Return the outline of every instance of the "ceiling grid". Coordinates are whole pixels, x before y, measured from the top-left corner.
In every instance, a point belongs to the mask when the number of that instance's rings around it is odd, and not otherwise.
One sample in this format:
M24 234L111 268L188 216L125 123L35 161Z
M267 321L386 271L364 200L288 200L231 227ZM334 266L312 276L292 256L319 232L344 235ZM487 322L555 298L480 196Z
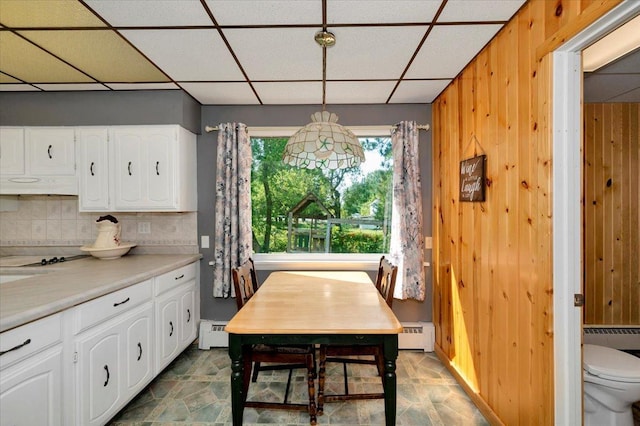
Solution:
M0 0L0 91L157 90L183 90L202 104L322 104L324 96L329 104L431 103L526 1L520 0L168 0L159 1L139 0ZM323 67L322 48L315 43L314 34L324 28L336 35L336 46L326 48L326 63Z

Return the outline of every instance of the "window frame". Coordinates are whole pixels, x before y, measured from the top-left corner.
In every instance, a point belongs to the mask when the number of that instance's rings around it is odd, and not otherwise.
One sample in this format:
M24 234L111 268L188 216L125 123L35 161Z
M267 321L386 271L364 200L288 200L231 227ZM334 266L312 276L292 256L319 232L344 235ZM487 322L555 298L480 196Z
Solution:
M377 270L381 256L389 253L295 253L254 253L252 257L257 269L264 270L370 270ZM248 127L249 138L266 138L291 137L300 127L286 127ZM345 126L359 137L391 137L392 126Z

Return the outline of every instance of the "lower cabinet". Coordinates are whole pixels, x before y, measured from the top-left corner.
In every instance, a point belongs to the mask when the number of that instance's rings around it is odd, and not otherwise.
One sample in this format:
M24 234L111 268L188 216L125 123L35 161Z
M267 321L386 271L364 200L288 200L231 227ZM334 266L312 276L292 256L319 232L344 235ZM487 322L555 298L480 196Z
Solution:
M87 302L61 312L4 332L0 336L0 426L79 426L104 425L135 396L197 337L197 322L199 318L197 281L199 276L198 266L196 262Z
M60 344L59 346L41 353L13 367L1 372L0 391L0 425L30 426L37 425L49 426L62 425L62 391L61 384L62 362L62 348Z
M196 338L195 314L195 280L190 280L185 284L173 290L162 294L156 298L156 345L157 349L156 368L156 374L164 368Z
M63 347L61 333L61 315L53 315L5 332L0 335L0 425L30 426L35 425L51 426L62 425L63 399L62 373L63 369Z
M152 342L153 306L151 301L110 322L82 334L76 341L77 366L78 370L76 386L79 410L77 424L82 425L101 425L106 423L115 413L153 379L152 361L153 355Z

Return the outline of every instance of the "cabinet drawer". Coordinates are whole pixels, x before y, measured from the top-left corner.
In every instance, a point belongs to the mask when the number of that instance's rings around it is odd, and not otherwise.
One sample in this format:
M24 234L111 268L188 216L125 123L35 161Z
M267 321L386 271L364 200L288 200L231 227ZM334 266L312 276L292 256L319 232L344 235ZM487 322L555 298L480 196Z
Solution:
M155 295L158 295L189 281L195 278L196 274L196 263L193 263L156 277Z
M111 293L89 302L82 304L76 308L74 334L76 334L96 324L120 314L151 299L152 295L152 279L148 280L124 289Z
M44 318L24 325L5 332L0 335L0 369L3 369L25 358L61 341L61 315L55 314Z

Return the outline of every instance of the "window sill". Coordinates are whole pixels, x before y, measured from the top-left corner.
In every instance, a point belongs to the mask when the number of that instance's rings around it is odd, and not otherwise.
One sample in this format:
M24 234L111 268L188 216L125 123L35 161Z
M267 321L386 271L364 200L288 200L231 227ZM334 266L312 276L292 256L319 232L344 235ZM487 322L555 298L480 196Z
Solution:
M288 254L254 254L253 259L257 270L364 270L375 271L378 267L382 254L298 254L294 255Z

